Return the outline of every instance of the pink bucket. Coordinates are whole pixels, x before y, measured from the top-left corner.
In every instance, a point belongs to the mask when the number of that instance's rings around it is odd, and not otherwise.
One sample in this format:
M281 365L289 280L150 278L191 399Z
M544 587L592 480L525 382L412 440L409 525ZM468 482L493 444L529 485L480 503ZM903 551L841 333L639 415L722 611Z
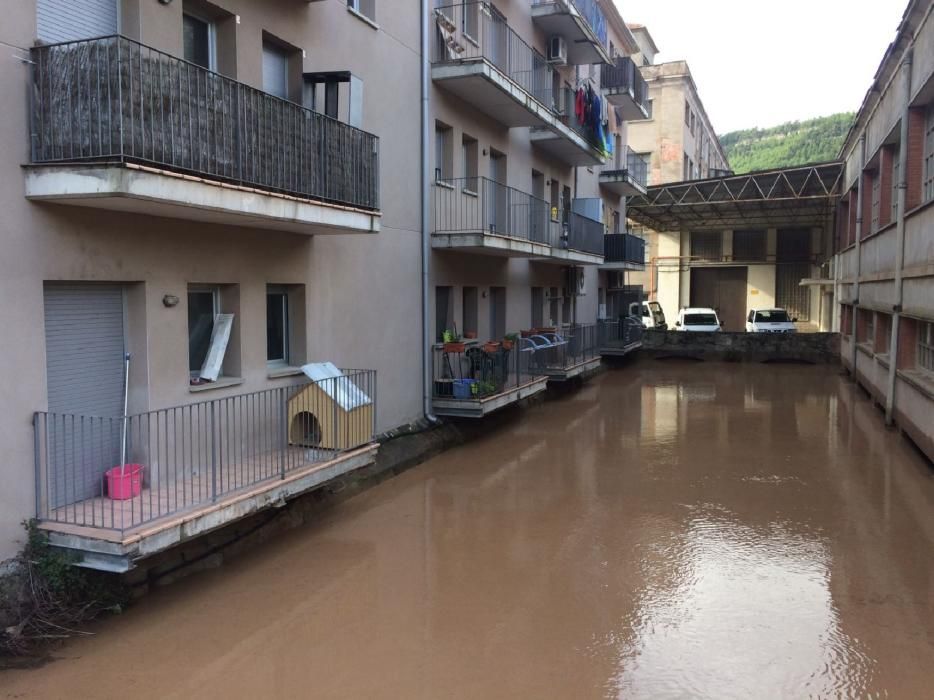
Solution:
M127 500L140 495L142 484L144 466L137 464L128 464L115 467L106 472L107 490L109 497L114 500Z

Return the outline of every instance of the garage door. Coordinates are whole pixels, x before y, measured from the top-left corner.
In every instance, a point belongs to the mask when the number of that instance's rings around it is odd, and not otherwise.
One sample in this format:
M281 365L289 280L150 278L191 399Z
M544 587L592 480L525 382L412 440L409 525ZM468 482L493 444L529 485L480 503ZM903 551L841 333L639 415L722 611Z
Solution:
M116 34L118 27L117 0L37 0L37 36L43 43L54 43L93 38Z
M690 292L690 306L695 307L703 307L714 308L717 312L724 331L742 332L745 327L747 288L747 267L717 267L705 268L695 267L691 269Z
M49 414L49 499L55 507L101 494L102 473L120 461L120 418L123 410L124 338L124 315L123 292L121 286L46 284L44 301Z

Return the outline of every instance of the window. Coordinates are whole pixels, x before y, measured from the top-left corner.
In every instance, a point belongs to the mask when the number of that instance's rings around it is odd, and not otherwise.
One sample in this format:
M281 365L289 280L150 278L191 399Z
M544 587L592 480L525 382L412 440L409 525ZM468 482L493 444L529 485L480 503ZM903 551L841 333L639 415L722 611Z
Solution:
M193 287L188 290L188 324L189 346L189 370L193 377L200 373L208 352L215 318L219 311L219 290L215 287Z
M502 339L506 334L506 311L507 307L506 300L506 287L490 287L490 337L494 339Z
M885 354L889 352L889 346L892 327L892 319L891 315L881 313L877 314L876 321L874 350L878 353Z
M870 222L863 234L865 236L879 230L880 224L881 198L881 178L878 170L869 174L870 184Z
M282 47L268 39L264 39L262 48L263 54L263 88L265 92L284 99L289 99L289 55Z
M686 102L685 105L685 114L684 112L685 125L690 126L691 116L691 111L689 103Z
M290 358L289 345L290 327L288 290L284 287L276 286L268 286L266 298L267 324L267 363L274 365L288 365Z
M549 292L549 313L548 326L551 327L557 326L559 319L559 309L558 302L559 304L558 287L550 287Z
M544 326L544 288L540 287L531 287L531 328L540 328Z
M478 176L478 141L475 139L465 134L462 137L462 176L466 181L465 188L474 192L478 191L478 184L476 180Z
M216 35L214 23L186 12L183 16L183 47L185 60L209 70L216 70Z
M889 221L893 222L897 220L898 210L898 183L900 175L900 148L896 146L893 154L891 192L891 216Z
M462 293L462 304L463 326L462 330L464 337L476 337L478 332L478 291L477 287L464 287Z
M717 262L721 261L722 255L722 246L723 236L720 231L715 231L711 232L690 232L690 253L691 257L696 259Z
M690 180L689 158L686 153L683 157L683 180Z
M765 261L767 256L767 232L764 230L734 230L733 235L733 254L732 259L735 261Z
M934 372L934 322L922 322L918 324L918 340L917 363L919 368L927 371Z
M857 343L866 343L873 344L875 337L875 312L865 309L859 309L857 320Z
M552 178L550 182L550 191L551 217L552 221L559 221L561 203L560 198L560 183L556 178Z
M472 39L476 42L479 38L479 33L478 29L479 23L479 18L478 14L482 3L465 0L462 4L462 9L463 33L467 38Z
M924 170L923 193L925 202L931 201L934 197L934 106L929 106L926 113L924 152Z
M354 12L363 16L373 22L376 22L376 0L347 0L347 7Z
M452 129L448 126L436 121L435 132L435 181L449 180L453 177L452 170L452 148L451 139Z
M692 113L690 117L690 131L693 136L695 134L696 122L695 115Z
M435 298L436 324L436 342L443 342L444 331L454 331L453 314L453 288L449 286L436 286Z

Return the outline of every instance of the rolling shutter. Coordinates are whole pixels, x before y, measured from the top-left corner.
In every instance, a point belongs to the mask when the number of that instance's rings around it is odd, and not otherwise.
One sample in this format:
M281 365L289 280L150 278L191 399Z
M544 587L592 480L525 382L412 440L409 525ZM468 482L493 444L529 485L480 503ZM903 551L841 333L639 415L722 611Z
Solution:
M87 39L116 34L118 30L117 0L37 0L37 35L39 40L45 43L54 43Z
M46 284L44 301L49 412L49 429L50 501L54 507L102 494L102 473L119 462L121 417L123 412L124 338L123 292L121 286Z

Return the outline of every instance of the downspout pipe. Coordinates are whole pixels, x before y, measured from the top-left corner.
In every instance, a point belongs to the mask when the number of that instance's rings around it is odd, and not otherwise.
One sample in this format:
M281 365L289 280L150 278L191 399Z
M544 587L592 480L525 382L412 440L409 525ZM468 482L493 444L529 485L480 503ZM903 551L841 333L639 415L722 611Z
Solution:
M421 172L421 255L422 367L423 410L424 416L430 423L438 423L438 419L432 412L432 387L433 383L431 359L431 346L430 299L429 295L430 281L430 186L429 171L430 164L429 139L430 115L429 107L430 71L430 0L421 0L420 82L421 86Z
M854 380L857 376L857 367L858 355L857 344L858 332L857 334L860 300L861 248L863 217L864 173L866 154L865 133L860 136L858 147L859 151L858 162L857 205L855 232L855 251L856 267L853 287L854 299L851 335L851 374Z
M905 229L905 218L907 199L908 126L913 60L913 48L907 48L902 63L902 77L904 100L901 112L899 155L899 168L897 188L897 209L895 258L895 297L893 309L889 347L889 361L885 407L885 423L890 426L894 424L894 410L897 370L897 361L899 349L899 331L903 300L903 280Z

